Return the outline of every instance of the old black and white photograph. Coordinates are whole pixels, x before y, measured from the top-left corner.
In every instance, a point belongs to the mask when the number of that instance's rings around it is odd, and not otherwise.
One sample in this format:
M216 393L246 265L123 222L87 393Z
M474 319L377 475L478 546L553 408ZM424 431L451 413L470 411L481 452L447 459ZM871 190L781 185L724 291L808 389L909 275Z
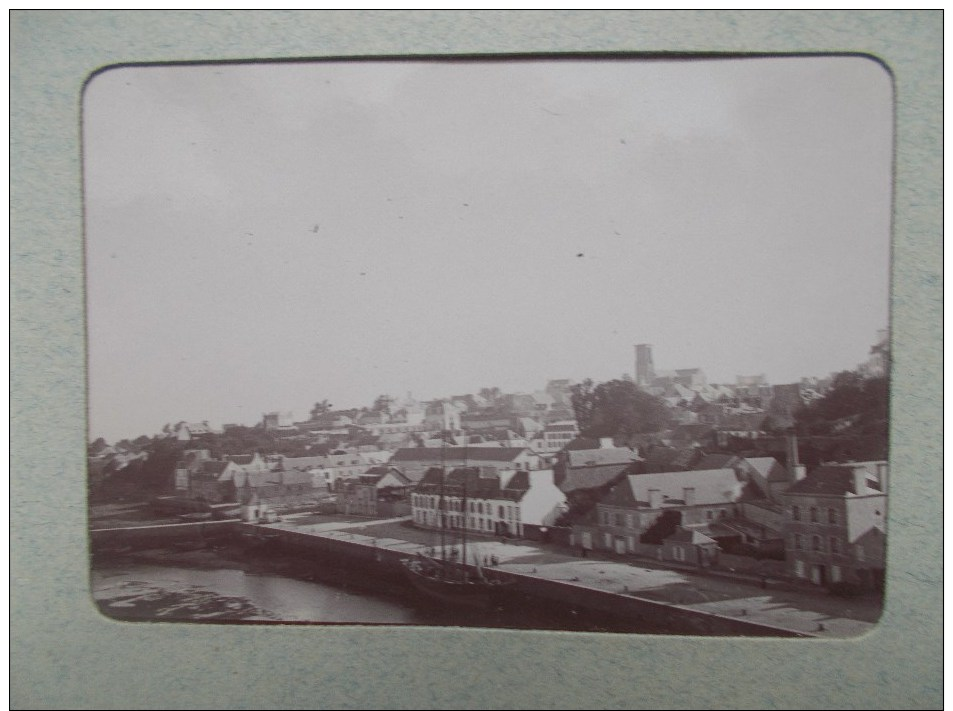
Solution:
M883 607L889 526L890 256L895 102L890 72L869 56L831 54L787 56L531 56L152 64L109 66L91 77L81 99L88 361L88 506L91 598L106 617L136 622L438 626L668 635L853 638L875 629Z

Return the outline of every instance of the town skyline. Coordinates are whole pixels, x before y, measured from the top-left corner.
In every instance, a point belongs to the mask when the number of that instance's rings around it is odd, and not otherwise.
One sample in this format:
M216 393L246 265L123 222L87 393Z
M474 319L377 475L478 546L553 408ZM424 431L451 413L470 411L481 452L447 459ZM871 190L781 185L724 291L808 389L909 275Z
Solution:
M90 442L100 437L109 442L117 442L124 439L131 440L138 436L154 436L160 434L165 426L191 422L208 422L214 429L220 429L224 425L234 425L252 427L261 425L264 416L268 414L292 414L295 422L304 422L308 420L310 411L323 400L328 403L331 411L341 411L370 409L376 398L382 395L393 398L395 409L410 399L420 404L435 401L447 401L455 396L476 395L483 388L499 387L490 383L476 388L458 389L451 393L428 395L406 390L383 391L362 400L354 398L336 401L326 397L313 397L298 408L277 405L262 409L258 415L247 421L230 420L221 418L200 416L185 418L179 417L168 420L153 429L111 438L101 434L90 433ZM840 372L853 371L864 366L859 362L851 366L830 371L824 375L816 374L806 375L781 382L774 381L765 373L738 373L734 379L722 381L708 378L709 384L733 386L737 384L736 380L741 377L762 376L765 383L775 385L799 382L803 379L828 379ZM546 385L552 381L567 380L572 384L580 383L587 378L547 378L536 388L525 387L512 389L500 386L500 394L525 394L543 391ZM627 378L637 383L636 368L631 371L603 379L589 378L595 383ZM657 373L671 372L682 368L669 368L666 364L656 368ZM685 366L690 369L698 369L708 377L704 366ZM881 329L877 335L889 333L888 329Z
M857 56L687 62L365 62L127 67L106 70L91 80L84 98L90 436L156 431L169 421L203 419L250 424L272 409L305 412L319 398L346 407L385 394L431 399L492 385L509 392L543 384L547 377L604 381L632 373L632 345L652 342L658 369L701 367L713 383L762 372L775 384L855 367L888 320L892 99L889 77L878 63Z

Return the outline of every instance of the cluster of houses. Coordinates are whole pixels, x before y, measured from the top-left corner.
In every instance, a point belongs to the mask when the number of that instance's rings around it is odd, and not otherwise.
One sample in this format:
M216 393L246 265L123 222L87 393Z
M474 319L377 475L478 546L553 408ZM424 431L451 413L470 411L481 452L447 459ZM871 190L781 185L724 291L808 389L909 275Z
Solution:
M636 384L666 401L673 413L672 430L624 439L582 439L572 409L570 380L552 380L536 393L503 394L494 388L429 402L380 398L373 409L315 412L308 421L296 422L290 413L265 413L261 427L277 436L322 446L320 455L295 457L255 454L213 458L204 442L213 432L207 423L180 423L166 432L187 447L175 468L175 497L215 508L239 509L244 520L267 521L284 512L314 510L380 518L408 517L417 527L559 542L585 555L646 556L681 565L718 566L726 561L774 559L793 577L819 585L846 583L878 588L884 569L887 461L824 463L809 470L800 463L796 438L763 431L768 414L782 423L800 405L822 395L829 383L815 378L788 385L769 385L763 376L739 376L734 386L710 385L700 368L656 372L649 344L636 345ZM867 377L886 373L887 343L884 332L861 370ZM109 460L108 450L90 459ZM135 457L133 453L113 452L112 456Z
M584 555L647 556L671 563L706 567L745 555L780 560L790 576L819 585L845 582L873 588L882 584L886 543L887 461L824 464L809 470L799 463L796 438L789 436L785 459L716 453L690 446L691 456L658 456L657 448L618 447L610 437L594 442L577 437L557 453L554 463L530 446L417 446L389 452L340 452L326 456L295 458L248 455L212 459L206 450L188 450L175 471L177 493L216 506L238 506L245 520L265 520L279 512L314 509L322 501L333 507L325 510L376 518L407 516L420 528L563 543Z
M727 551L783 560L784 569L792 577L820 585L846 583L874 589L882 584L886 539L887 461L877 461L824 464L809 471L799 463L796 438L791 435L785 465L772 457L746 457L727 454L704 455L699 452L693 460L669 464L666 471L656 471L643 456L631 461L631 449L608 447L566 453L561 484L569 497L595 492L594 505L571 523L570 544L581 550L622 555L651 556L662 560L699 566L714 566Z

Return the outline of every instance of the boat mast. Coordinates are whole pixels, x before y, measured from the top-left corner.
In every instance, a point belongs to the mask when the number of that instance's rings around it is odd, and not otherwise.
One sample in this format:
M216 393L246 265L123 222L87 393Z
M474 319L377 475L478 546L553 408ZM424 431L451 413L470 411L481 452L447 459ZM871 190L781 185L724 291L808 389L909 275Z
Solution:
M439 507L440 525L441 561L446 564L446 519L444 491L446 476L446 442L444 438L441 447L441 475L438 506Z
M462 548L462 559L464 566L464 579L466 579L467 551L466 543L467 525L467 481L468 477L467 468L468 443L466 431L462 429L464 441L463 464L463 481L462 506L464 513L464 524L462 530L461 542Z

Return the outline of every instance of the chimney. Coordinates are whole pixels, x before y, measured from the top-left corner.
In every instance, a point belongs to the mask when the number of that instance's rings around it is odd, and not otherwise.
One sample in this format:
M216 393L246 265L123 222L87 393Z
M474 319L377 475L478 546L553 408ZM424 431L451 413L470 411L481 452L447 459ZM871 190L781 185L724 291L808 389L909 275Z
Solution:
M599 440L599 448L603 449L614 448L614 441L612 437L600 437Z
M868 472L865 466L852 466L853 484L853 490L856 495L863 495L868 493L866 482Z
M691 506L695 505L695 488L683 488L683 498L685 506Z
M806 478L806 467L800 463L799 458L797 435L792 431L787 434L787 467L793 484Z
M648 489L649 508L654 509L660 508L662 499L661 495L661 491L658 489Z
M888 463L885 461L877 463L877 477L880 487L882 493L886 493L887 489L888 473Z
M793 470L796 466L800 464L799 459L797 436L794 432L789 432L786 437L787 441L787 463L789 470Z

